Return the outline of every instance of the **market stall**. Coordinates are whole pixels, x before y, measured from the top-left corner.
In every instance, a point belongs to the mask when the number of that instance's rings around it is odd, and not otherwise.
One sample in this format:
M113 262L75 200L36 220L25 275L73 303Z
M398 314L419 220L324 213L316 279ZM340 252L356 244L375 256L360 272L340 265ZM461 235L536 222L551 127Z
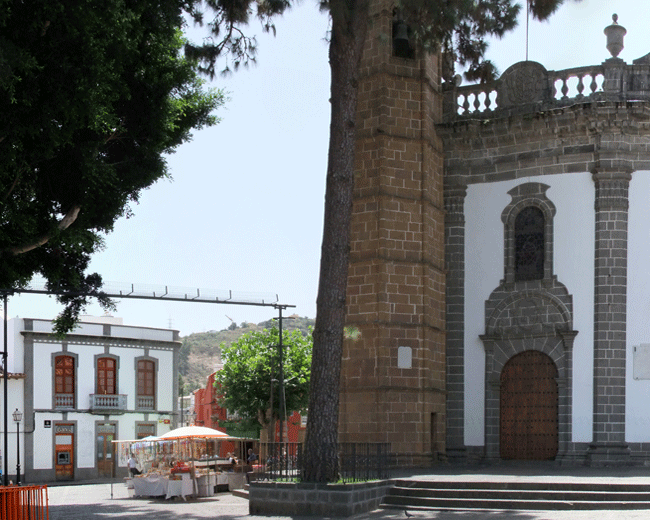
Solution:
M212 496L216 488L220 486L230 489L242 487L239 483L245 467L235 462L233 452L242 452L241 443L245 440L233 437L214 429L197 426L177 428L159 437L128 441L117 441L120 461L124 465L130 455L134 455L142 469L142 473L126 481L132 496L164 496L168 498L179 496L184 498L189 495L200 496Z

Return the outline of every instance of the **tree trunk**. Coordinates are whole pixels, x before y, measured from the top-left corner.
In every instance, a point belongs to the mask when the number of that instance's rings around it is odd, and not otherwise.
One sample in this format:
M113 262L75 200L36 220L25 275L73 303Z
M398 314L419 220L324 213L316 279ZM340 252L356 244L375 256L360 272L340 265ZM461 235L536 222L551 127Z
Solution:
M337 437L338 432L339 393L349 256L349 240L354 182L355 127L357 108L359 64L366 36L368 19L368 0L331 1L332 31L329 54L331 73L331 119L325 201L324 228L322 246L316 322L313 334L314 339L310 387L309 411L305 445L305 467L304 480L310 482L332 482L338 479Z

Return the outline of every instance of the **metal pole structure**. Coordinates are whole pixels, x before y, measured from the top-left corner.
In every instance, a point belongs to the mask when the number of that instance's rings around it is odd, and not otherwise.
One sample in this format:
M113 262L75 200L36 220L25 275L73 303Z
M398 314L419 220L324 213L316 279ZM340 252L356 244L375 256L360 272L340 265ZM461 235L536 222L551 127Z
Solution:
M178 426L179 428L184 426L183 421L183 414L184 394L184 383L182 383L181 386L180 408L180 422Z
M283 325L282 310L282 306L278 307L279 315L279 342L278 346L279 350L279 381L280 385L279 394L280 401L279 403L280 421L279 430L280 442L284 443L284 437L283 433L284 427L284 419L286 415L285 388L284 382L283 359L283 345L282 340L283 334L282 323Z
M20 449L19 430L20 420L22 419L22 415L17 408L14 414L14 419L16 420L17 434L17 461L16 470L17 474L16 481L16 485L21 485L21 477L20 454Z
M268 443L275 443L275 424L273 421L273 404L274 406L273 397L273 384L275 380L271 372L270 389L270 412L268 434Z
M3 393L4 407L3 412L4 428L3 440L4 438L2 457L3 455L4 466L3 473L4 479L4 486L8 486L8 400L8 351L7 340L8 336L7 331L7 310L8 292L3 292L3 308L4 312L3 331L3 386L4 390Z

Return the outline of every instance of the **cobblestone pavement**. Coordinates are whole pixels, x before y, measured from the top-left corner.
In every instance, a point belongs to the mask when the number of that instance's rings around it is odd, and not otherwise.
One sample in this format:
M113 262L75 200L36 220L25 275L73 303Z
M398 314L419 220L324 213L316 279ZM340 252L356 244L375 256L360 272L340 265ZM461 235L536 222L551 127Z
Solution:
M251 520L308 520L304 517L265 517L248 515L248 500L232 496L230 493L220 493L213 497L183 500L179 498L169 500L142 498L129 498L124 483L100 484L57 486L48 487L50 520L105 520L109 519L130 520L166 520L170 519L181 520L219 519L230 520L246 519ZM428 511L379 510L370 513L356 516L351 520L403 520L409 518L416 520L420 518L443 520L611 520L650 520L650 511L581 511L575 512L511 511L448 511L444 512Z

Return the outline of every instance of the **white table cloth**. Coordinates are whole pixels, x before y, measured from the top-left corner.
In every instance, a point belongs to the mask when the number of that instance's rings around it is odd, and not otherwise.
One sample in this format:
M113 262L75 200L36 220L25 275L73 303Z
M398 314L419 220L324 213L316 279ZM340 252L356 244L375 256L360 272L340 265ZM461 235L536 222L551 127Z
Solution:
M155 476L137 477L132 480L135 496L164 496L168 499L177 496L185 497L194 494L193 482L189 474L181 474L181 480L171 480L167 477L163 476Z

